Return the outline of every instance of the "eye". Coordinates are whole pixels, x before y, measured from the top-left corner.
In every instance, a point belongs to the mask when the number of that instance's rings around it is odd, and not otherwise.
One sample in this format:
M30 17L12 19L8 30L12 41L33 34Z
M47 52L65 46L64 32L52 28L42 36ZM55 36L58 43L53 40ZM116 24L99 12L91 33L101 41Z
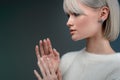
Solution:
M66 14L69 19L70 15L68 14Z
M77 13L73 13L73 15L77 17L78 16L81 14Z

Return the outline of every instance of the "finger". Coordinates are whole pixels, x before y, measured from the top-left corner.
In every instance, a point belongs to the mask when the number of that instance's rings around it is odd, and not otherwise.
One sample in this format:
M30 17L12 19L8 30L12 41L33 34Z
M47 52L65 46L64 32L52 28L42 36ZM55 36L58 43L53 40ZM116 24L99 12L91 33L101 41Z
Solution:
M42 80L41 76L39 74L35 69L34 72L34 73L38 80Z
M47 42L49 49L52 49L52 45L50 40L51 39L47 38Z
M47 58L43 58L42 61L43 62L44 62L43 66L44 66L46 73L46 74L49 78L50 76L49 66L47 65L49 65L48 62Z
M38 45L36 45L35 50L38 61L40 57L40 55Z
M62 80L62 76L60 70L58 68L57 73L58 80Z
M58 80L56 72L54 66L53 67L52 62L53 61L49 60L49 69L53 78L53 80Z
M43 41L41 39L39 42L40 48L40 50L41 58L44 54L43 43Z
M43 77L46 77L46 74L45 69L42 62L41 57L39 61L38 60L38 65L42 74Z
M50 40L51 39L47 38L47 42L49 47L50 56L48 57L55 57L53 53L52 45Z
M44 51L47 56L49 54L48 45L46 39L43 40Z
M53 53L52 46L51 42L49 38L47 38L47 42L50 54L52 53ZM52 55L53 55L54 54L52 54Z
M59 60L60 56L59 53L54 47L53 52L54 56L58 58Z
M56 75L55 74L54 66L52 66L52 61L48 58L47 57L48 62L48 66L49 70L52 75Z
M59 58L59 53L54 47L53 52L54 50L54 56L58 56Z

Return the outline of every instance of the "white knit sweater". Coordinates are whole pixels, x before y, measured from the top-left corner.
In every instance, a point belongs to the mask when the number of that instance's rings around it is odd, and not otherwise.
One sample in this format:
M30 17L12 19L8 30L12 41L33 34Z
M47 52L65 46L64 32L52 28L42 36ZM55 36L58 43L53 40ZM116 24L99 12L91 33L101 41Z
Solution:
M86 52L85 49L83 49L80 51L70 52L66 54L63 57L62 55L60 66L62 73L63 80L120 80L120 53L113 54L107 55L99 55L91 53Z

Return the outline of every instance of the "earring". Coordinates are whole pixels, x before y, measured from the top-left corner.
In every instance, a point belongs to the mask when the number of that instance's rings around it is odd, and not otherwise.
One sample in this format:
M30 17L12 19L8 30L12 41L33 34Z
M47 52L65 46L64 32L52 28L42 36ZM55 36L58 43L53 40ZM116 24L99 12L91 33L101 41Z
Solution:
M103 24L104 20L102 19L98 21L99 23Z

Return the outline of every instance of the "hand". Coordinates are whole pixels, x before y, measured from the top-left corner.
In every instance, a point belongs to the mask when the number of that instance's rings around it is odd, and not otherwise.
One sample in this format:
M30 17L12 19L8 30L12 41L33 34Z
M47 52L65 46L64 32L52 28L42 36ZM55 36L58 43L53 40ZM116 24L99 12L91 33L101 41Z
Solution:
M42 76L43 76L42 78L36 70L34 70L34 74L35 74L38 80L61 80L61 76L56 74L54 68L52 66L51 60L49 60L49 59L45 57L41 58L39 56L39 60L38 65L41 70Z
M42 41L41 39L39 43L39 46L38 45L36 45L36 48L35 47L36 55L38 60L39 59L39 57L48 57L52 61L53 67L55 69L55 71L57 71L59 65L59 62L60 62L59 52L56 49L52 49L52 45L51 45L51 42L49 38L45 39ZM40 47L39 47L40 46Z
M38 51L41 57L45 55L49 55L52 50L52 46L51 42L49 38L45 39L43 41L41 40L39 41L39 45L40 47L39 48L40 52ZM37 46L38 46L38 45L37 44Z

